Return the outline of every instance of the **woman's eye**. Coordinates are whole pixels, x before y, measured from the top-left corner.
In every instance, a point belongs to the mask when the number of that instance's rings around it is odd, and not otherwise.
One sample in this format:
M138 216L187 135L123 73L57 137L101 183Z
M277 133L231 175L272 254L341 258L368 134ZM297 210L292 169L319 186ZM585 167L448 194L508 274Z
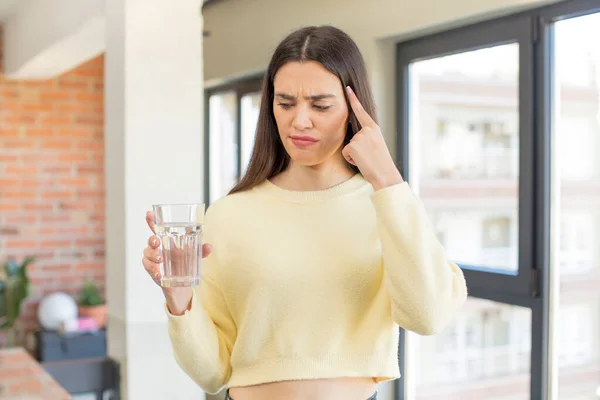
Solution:
M320 111L325 111L332 107L330 106L318 105L314 105L314 108Z
M282 107L282 108L286 110L292 107L292 104L286 103L278 103L278 105Z

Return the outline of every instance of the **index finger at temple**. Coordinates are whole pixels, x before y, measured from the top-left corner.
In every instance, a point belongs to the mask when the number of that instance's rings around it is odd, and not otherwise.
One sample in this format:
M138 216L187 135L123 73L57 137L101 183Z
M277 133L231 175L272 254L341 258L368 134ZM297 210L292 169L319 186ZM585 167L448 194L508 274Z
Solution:
M347 85L347 90L350 103L353 111L362 127L376 125L374 121L364 108L360 102L358 98L352 89Z

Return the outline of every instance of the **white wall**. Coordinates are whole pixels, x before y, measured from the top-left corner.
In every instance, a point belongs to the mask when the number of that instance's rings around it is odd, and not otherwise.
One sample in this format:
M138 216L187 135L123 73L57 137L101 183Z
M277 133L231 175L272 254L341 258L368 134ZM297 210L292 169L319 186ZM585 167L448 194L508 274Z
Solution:
M104 51L105 41L104 0L75 1L71 0L21 0L14 15L6 21L4 37L4 71L9 78L28 79L47 79L58 75L96 56Z
M280 40L293 29L306 25L321 24L332 24L344 30L353 37L361 49L369 70L382 130L392 151L395 143L395 43L401 38L411 37L427 32L435 31L500 14L513 12L520 9L552 2L552 0L421 0L417 1L385 0L306 0L298 2L270 0L219 0L204 8L204 29L211 34L204 39L204 75L207 86L230 78L264 70L272 52Z

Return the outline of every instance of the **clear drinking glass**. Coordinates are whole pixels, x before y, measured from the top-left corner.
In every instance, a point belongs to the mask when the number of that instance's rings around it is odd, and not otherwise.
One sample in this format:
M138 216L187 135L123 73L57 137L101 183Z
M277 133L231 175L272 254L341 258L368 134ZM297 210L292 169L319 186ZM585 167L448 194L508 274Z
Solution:
M160 283L164 287L171 287L194 286L200 284L200 274L202 259L202 244L203 221L205 209L205 204L169 204L153 205L155 230L157 235L160 239L163 261L160 265L162 278Z

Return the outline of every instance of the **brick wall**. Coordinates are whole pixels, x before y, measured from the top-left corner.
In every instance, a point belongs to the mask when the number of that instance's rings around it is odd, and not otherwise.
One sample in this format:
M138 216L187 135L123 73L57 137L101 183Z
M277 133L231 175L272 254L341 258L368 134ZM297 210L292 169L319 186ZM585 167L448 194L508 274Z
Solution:
M31 254L38 257L29 270L33 299L55 291L64 291L75 295L87 277L104 286L104 183L103 160L104 156L103 129L103 56L100 56L61 76L47 81L13 81L0 74L0 264L10 256L20 259ZM29 301L24 311L26 321L35 319L35 301ZM0 61L2 58L2 34L0 29Z

